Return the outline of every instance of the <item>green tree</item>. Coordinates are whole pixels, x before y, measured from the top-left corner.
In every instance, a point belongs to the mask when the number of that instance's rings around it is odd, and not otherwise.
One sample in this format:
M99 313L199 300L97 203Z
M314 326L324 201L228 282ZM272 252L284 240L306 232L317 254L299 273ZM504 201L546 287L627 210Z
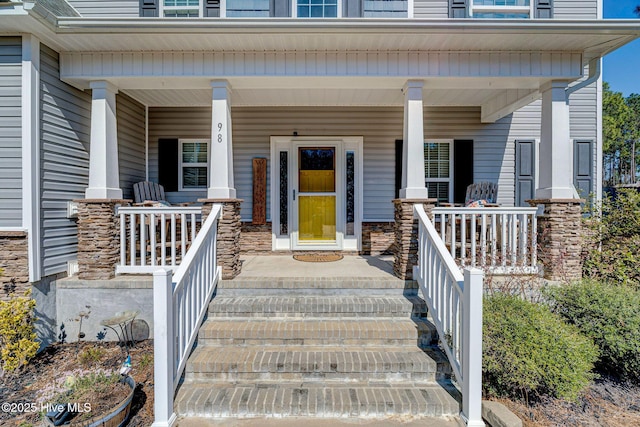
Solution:
M635 183L637 175L637 151L640 146L637 142L640 137L640 95L634 94L625 99L621 93L612 91L606 81L603 85L603 133L604 139L603 148L605 175L605 185L614 185L622 183Z

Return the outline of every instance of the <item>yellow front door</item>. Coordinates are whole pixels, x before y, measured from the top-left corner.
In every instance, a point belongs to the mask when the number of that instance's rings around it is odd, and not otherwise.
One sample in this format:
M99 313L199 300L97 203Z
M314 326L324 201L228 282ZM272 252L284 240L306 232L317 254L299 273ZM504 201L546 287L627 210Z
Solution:
M298 239L299 243L330 242L336 242L336 151L335 147L299 147L298 152L298 185L299 189L298 200Z

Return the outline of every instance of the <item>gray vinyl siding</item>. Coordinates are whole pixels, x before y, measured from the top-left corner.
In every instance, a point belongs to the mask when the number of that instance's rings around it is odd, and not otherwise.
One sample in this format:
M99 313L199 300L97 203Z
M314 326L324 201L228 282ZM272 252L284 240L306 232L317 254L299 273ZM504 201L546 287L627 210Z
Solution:
M67 261L77 259L77 229L75 220L67 219L67 201L84 198L84 193L88 183L91 98L89 94L75 89L59 80L59 54L42 44L41 51L41 115L40 119L41 133L41 187L42 249L43 275L50 275L66 271Z
M133 185L138 182L145 180L145 107L141 104L124 94L118 94L116 98L116 105L118 141L119 167L120 186L123 191L123 197L126 199L133 199Z
M414 0L414 18L434 19L449 18L449 0Z
M74 7L81 16L86 17L139 17L139 0L69 0L68 2Z
M597 83L594 83L576 92L570 96L570 104L571 138L575 140L589 140L595 142L592 146L591 178L591 187L590 192L595 194L597 190L597 180L600 179L597 170L597 154L596 145L602 141L597 128L597 113L598 109L597 98Z
M22 43L20 37L0 37L0 175L0 227L22 227L22 145L21 85L22 73L21 67L22 55Z
M270 158L270 136L292 135L295 130L302 136L362 136L364 140L363 152L364 162L363 178L364 204L364 219L370 221L393 221L392 200L395 194L395 140L402 138L403 108L309 108L305 109L271 108L237 108L232 111L233 122L234 178L238 198L243 199L241 215L243 220L251 220L252 194L251 160L255 157ZM512 206L514 198L514 140L525 135L530 138L539 135L539 108L527 108L515 113L524 120L515 127L511 126L511 116L494 124L484 125L480 123L480 109L476 107L463 108L425 108L425 138L474 139L475 180L488 180L500 182L499 203ZM158 181L157 159L157 142L159 138L210 138L210 110L205 108L192 109L152 108L150 112L149 147L150 180ZM192 201L205 196L204 192L189 193L184 192L168 194L169 201Z
M553 0L553 15L555 19L597 19L597 0Z

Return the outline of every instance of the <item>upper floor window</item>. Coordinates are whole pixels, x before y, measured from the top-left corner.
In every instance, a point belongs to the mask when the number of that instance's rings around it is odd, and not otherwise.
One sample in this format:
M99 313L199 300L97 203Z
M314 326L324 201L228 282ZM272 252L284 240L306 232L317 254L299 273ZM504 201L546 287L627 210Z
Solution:
M189 18L194 17L199 17L201 8L200 0L162 0L162 16L167 17Z
M338 0L297 0L297 18L334 18L338 16Z
M529 0L471 0L469 11L469 16L475 18L500 19L527 19L534 16L533 3Z

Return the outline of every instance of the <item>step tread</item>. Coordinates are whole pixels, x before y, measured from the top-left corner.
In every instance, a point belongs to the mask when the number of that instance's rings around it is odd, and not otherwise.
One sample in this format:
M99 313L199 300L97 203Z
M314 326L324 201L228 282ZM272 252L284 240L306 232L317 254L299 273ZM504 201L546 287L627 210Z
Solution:
M426 373L443 372L446 368L444 356L439 352L430 348L423 350L417 347L412 348L402 347L396 348L351 346L339 348L322 346L238 347L204 347L197 347L192 354L187 365L187 374L192 373L311 373L315 372L336 373Z
M325 316L329 315L351 317L376 317L405 316L413 314L421 315L426 314L427 309L425 301L417 296L355 296L351 295L335 296L323 296L310 295L304 296L219 296L213 299L209 306L209 314L216 317L227 315L254 317L262 315L271 317L278 315L285 317L298 315L306 317L310 315Z
M431 333L435 331L435 326L425 319L335 319L319 321L315 319L294 319L253 322L237 319L227 319L209 318L200 329L199 341L217 339L286 339L354 339L358 338L364 340L387 338L415 340L419 333Z
M176 398L175 409L178 416L248 417L273 416L328 417L378 418L399 415L430 416L455 416L459 414L460 408L457 391L449 384L433 384L416 386L410 385L385 385L353 384L331 386L299 383L261 384L240 384L209 383L205 384L184 384L179 390Z

